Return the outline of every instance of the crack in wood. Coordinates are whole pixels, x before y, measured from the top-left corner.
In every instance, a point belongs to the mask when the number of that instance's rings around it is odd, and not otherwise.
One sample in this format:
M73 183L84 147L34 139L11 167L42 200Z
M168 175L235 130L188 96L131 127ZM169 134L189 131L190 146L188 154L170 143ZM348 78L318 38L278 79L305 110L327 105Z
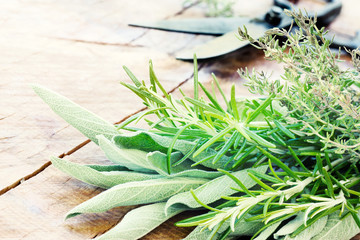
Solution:
M79 39L65 38L57 37L56 37L52 39L54 39L67 41L83 43L88 44L92 44L108 46L113 46L130 47L145 47L142 45L131 44L134 40L134 39L132 40L128 43L114 43L98 41L94 41ZM141 36L144 34L140 35Z
M20 185L22 183L30 179L43 171L52 164L51 161L49 161L45 163L39 168L33 172L23 177L16 181L12 184L0 190L0 196L13 189ZM58 158L63 158L72 154L86 145L92 141L88 138L87 140L81 143L72 149L66 152L59 155ZM169 94L175 91L184 84L192 78L193 78L194 74L193 72L191 75L169 91L168 92ZM138 113L147 109L147 107L144 107L125 117L119 121L113 124L119 124L121 123L130 117ZM199 64L199 70L203 69L204 64Z
M3 120L8 118L14 115L16 113L13 113L9 115L4 117L1 117L0 120Z
M193 3L188 6L185 6L180 10L172 15L169 16L164 18L164 20L170 19L170 18L178 16L182 14L189 9L194 6L199 4L199 1L197 1ZM145 29L144 32L130 41L129 44L131 44L136 41L140 39L148 33L151 29Z
M173 17L178 16L182 14L189 9L199 4L200 2L201 1L196 1L192 3L187 6L185 6L179 11L172 16Z

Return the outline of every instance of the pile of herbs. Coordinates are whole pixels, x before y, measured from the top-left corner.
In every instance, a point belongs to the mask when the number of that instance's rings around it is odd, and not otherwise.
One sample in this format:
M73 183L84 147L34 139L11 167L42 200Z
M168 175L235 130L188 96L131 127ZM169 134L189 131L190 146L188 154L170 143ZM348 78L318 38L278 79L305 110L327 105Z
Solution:
M79 214L103 212L119 206L146 204L129 212L119 224L96 239L138 239L171 217L189 209L209 210L205 215L202 211L197 216L178 222L177 227L198 226L186 239L229 239L241 236L250 236L254 239L349 239L360 231L359 206L360 104L358 51L352 52L354 68L344 70L338 66L339 58L329 49L330 41L326 39L324 29L318 29L313 21L300 14L287 12L294 17L299 29L293 32L277 29L270 30L261 40L252 39L245 30L239 30L240 36L265 52L265 56L284 65L284 73L279 80L271 80L263 73L240 70L240 75L247 79L250 91L266 97L237 100L234 85L228 100L215 76L211 90L206 89L198 80L196 59L194 66L194 96L176 99L165 91L155 74L150 61L150 87L138 80L128 69L123 67L134 84L121 83L139 96L146 106L146 110L115 126L84 109L67 99L41 86L34 86L34 90L54 111L98 145L114 165L105 166L93 165L81 165L53 157L52 162L54 166L80 180L107 190L74 208L68 213L67 218L73 217ZM147 120L150 129L138 129L135 123L141 119ZM281 46L277 41L279 36L286 39ZM158 120L146 119L147 115L154 115ZM217 100L217 90L223 101ZM202 90L206 99L198 94Z

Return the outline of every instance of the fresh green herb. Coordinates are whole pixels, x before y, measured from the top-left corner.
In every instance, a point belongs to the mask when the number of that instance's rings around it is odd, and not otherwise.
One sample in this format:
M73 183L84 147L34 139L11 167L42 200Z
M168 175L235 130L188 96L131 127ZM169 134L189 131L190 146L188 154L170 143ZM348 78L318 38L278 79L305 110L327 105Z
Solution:
M34 86L35 92L59 115L100 146L110 161L117 165L103 166L83 166L52 157L53 164L61 170L87 183L109 189L74 208L68 213L67 219L83 213L101 212L117 206L149 204L129 212L118 225L97 239L123 238L138 239L172 216L189 209L199 208L211 211L179 222L178 227L198 226L186 239L225 239L229 237L248 235L255 239L266 239L272 236L279 239L349 239L359 232L360 220L358 212L360 208L359 175L360 135L360 82L359 75L360 63L357 59L359 51L352 52L355 69L343 69L338 66L339 58L329 50L330 41L325 38L325 31L316 27L315 22L299 13L288 12L300 28L294 31L275 29L268 31L263 38L256 40L247 34L246 29L239 31L241 37L264 51L267 58L283 64L285 72L279 80L271 80L263 73L249 73L247 69L239 70L240 75L247 79L250 91L266 97L256 99L237 100L234 86L228 101L214 76L213 88L217 87L225 103L220 103L214 93L198 82L196 57L195 61L194 99L184 95L180 100L167 93L157 78L150 61L150 87L137 80L128 68L124 68L134 84L122 84L139 96L147 107L145 111L116 127L67 99L41 86ZM141 130L130 125L151 114L159 120L147 120L150 128ZM278 42L278 36L285 38L282 46ZM138 221L150 216L154 221ZM203 91L208 100L202 97L199 91Z

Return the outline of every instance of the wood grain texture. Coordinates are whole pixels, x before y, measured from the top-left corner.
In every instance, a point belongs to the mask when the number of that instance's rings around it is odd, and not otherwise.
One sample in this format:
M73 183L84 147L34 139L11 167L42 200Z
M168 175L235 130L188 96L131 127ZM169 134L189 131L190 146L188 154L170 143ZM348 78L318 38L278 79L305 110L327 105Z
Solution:
M81 163L107 163L104 154L92 143L77 146L86 140L83 136L56 116L30 89L28 83L40 83L68 97L111 122L117 122L143 107L141 102L131 93L120 86L119 81L129 81L122 69L122 65L126 65L141 79L148 80L148 59L153 60L157 75L168 91L192 76L192 64L175 60L172 56L179 50L204 42L212 37L166 32L128 27L127 22L187 17L204 17L204 9L195 6L185 10L179 0L157 0L155 5L146 0L128 1L96 1L71 0L60 1L50 0L46 1L1 1L0 6L0 49L0 122L2 126L0 130L0 192L10 186L14 188L0 196L0 239L89 239L105 232L117 223L131 207L117 208L102 214L88 214L64 221L65 213L76 205L100 193L101 189L93 187L71 178L47 164L49 155L60 156L74 148L79 150L68 154L67 159ZM249 47L235 53L213 60L201 62L200 80L207 86L211 81L210 73L214 72L221 79L221 84L229 94L231 84L236 83L239 95L248 95L247 90L241 86L243 82L237 75L236 70L241 67L255 67L266 72L273 72L274 77L278 76L282 67L273 63L265 62L261 52ZM342 14L331 26L334 30L352 34L360 27L355 6L360 6L356 0L346 0ZM142 239L181 239L192 229L172 227L174 222L189 215L182 214L166 222ZM255 3L237 4L237 11L242 15L257 15L270 6L272 1L268 0ZM192 91L192 83L186 83L182 87L187 93ZM33 176L17 186L13 184L26 176Z

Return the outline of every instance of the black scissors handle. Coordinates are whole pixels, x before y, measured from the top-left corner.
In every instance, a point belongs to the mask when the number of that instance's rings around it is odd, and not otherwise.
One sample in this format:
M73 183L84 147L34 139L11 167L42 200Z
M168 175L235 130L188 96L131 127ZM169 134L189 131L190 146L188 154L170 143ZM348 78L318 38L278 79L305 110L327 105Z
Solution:
M329 25L340 13L342 6L341 0L326 0L327 4L315 14L310 12L308 17L317 17L317 26L321 27ZM339 35L337 36L331 33L325 38L331 39L331 47L344 47L348 49L355 49L360 47L360 30L357 31L355 36L352 37ZM286 9L290 9L288 10L294 9L298 10L295 4L287 0L274 0L274 5L279 8Z
M341 0L326 0L327 3L321 10L317 11L317 14L310 12L308 13L310 18L311 17L317 17L317 25L320 26L326 26L330 24L340 13L341 12L342 4ZM287 0L274 0L274 6L281 7L279 8L291 10L292 9L299 10L296 6L296 5L291 2Z

